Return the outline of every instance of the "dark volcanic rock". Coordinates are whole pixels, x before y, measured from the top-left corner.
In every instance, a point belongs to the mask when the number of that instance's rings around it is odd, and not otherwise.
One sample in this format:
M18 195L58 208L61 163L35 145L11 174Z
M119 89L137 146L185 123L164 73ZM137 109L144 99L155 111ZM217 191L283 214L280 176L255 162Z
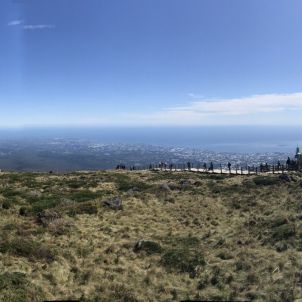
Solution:
M140 190L136 187L134 187L130 189L125 193L129 196L132 196L140 192Z
M107 207L111 209L118 210L122 210L123 206L122 205L122 200L118 197L114 197L114 198L103 201L103 206Z
M53 210L44 210L46 211L39 212L37 215L37 223L44 225L42 226L46 226L48 225L52 222L58 219L62 218L61 214Z
M28 209L25 207L21 207L19 210L19 215L22 216L27 216L28 214Z
M287 244L282 242L277 242L279 243L276 243L275 247L277 252L282 252L287 250L288 249Z
M281 174L280 176L279 174L279 179L284 182L291 182L291 180L290 176L289 176L286 174Z
M162 191L166 191L167 192L171 191L170 187L167 183L163 183L165 184L161 184L159 187L159 190Z
M183 179L185 180L180 180L180 183L181 189L185 189L189 188L194 185L195 185L195 183L196 181L192 179Z

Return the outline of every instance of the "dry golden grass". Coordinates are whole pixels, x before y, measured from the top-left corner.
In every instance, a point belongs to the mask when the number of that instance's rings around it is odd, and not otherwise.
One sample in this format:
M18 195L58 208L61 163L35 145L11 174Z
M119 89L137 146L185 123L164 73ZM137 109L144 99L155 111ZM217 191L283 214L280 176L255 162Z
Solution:
M73 173L65 175L4 173L0 175L0 274L0 301L40 301L44 299L80 299L84 301L178 301L187 299L278 301L293 301L302 297L302 175L294 174L291 182L283 182L276 176L264 176L271 178L268 182L256 176L228 176L173 172L145 172L103 171ZM123 200L123 210L114 210L103 207L103 201L117 196ZM135 244L140 240L147 240L147 244L134 251Z

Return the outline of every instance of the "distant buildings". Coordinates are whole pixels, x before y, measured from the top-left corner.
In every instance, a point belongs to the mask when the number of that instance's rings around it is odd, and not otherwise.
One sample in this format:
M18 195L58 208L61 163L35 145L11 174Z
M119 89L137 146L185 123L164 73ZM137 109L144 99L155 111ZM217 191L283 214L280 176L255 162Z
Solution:
M295 157L297 161L297 166L299 170L302 170L302 153L301 153L299 148L298 145L296 149L296 153Z

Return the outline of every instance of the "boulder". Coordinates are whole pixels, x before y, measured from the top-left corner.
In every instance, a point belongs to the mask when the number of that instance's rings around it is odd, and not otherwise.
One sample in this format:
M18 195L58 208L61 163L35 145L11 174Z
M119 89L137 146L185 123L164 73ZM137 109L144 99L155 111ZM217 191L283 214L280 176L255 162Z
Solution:
M122 204L122 200L118 197L114 197L114 198L103 201L103 206L107 207L111 209L117 210L121 210L123 208Z

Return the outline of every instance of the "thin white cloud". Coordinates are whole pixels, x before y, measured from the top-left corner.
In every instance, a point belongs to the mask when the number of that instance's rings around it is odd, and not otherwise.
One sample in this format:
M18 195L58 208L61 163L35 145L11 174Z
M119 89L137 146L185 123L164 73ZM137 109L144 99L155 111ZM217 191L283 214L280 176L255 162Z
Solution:
M10 26L18 26L23 24L23 20L14 20L10 21L7 25Z
M282 111L291 110L302 109L302 92L297 93L285 94L276 94L254 95L249 97L225 99L205 99L193 102L187 106L167 108L166 111L171 112L176 112L200 114L205 115L241 115L258 113Z
M27 25L23 25L23 29L28 30L36 30L51 29L55 28L55 25L53 24L38 24L34 25L30 24L25 24Z
M292 119L298 110L298 112L302 111L302 92L297 93L285 94L275 94L255 95L248 97L225 99L206 99L192 102L185 106L171 107L165 108L160 111L148 114L138 114L124 117L123 121L127 121L138 124L143 123L154 125L158 124L169 125L211 125L234 124L276 124L283 122L294 124L301 124L301 120Z
M188 96L191 98L196 99L200 99L204 98L204 96L199 94L192 93L188 93Z
M38 30L51 29L55 28L55 25L53 24L25 24L23 20L12 20L6 25L13 27L13 26L20 27L25 30Z

